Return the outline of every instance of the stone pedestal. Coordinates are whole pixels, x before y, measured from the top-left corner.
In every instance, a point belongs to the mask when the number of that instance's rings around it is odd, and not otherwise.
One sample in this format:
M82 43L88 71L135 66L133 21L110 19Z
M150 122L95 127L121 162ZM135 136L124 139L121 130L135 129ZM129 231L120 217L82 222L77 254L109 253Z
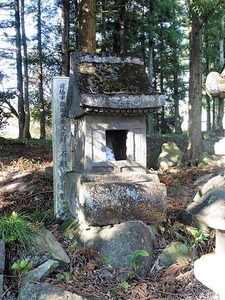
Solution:
M65 195L66 199L70 199L70 213L79 220L80 223L93 226L101 226L117 224L131 220L140 220L147 224L151 224L160 222L165 219L166 203L166 198L167 194L165 185L159 182L157 175L135 173L121 174L107 174L103 175L91 174L88 175L72 173L67 174L65 179L66 183L66 190Z

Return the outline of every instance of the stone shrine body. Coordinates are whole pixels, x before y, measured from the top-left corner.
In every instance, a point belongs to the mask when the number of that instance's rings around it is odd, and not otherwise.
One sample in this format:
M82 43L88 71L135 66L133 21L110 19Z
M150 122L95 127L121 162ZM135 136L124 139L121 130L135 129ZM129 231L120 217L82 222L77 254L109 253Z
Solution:
M166 96L159 94L153 93L144 70L143 62L139 56L131 55L123 56L73 53L71 57L71 70L66 105L72 133L71 146L71 169L63 175L64 187L64 199L68 205L69 213L83 224L94 226L110 225L132 220L140 220L146 223L153 223L161 221L165 217L166 201L166 189L164 184L160 183L157 174L146 173L146 115L165 104Z

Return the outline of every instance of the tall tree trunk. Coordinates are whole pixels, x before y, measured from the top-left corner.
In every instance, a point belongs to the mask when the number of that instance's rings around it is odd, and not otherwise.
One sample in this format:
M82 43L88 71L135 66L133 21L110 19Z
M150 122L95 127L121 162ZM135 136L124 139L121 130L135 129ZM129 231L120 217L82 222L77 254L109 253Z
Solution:
M223 135L224 134L223 125L224 109L224 100L223 98L219 98L218 105L218 111L217 126L217 130L220 135Z
M119 11L118 12L118 18L115 22L113 37L113 52L116 53L123 53L126 51L125 42L125 18L126 6L127 0L118 0L120 1L115 1L115 10Z
M224 109L224 100L223 98L219 98L218 105L218 114L217 125L218 131L220 135L223 135L224 131L223 127ZM220 47L219 51L220 55L220 65L221 71L224 66L224 16L222 17L221 26L221 30L219 46Z
M119 8L119 37L120 49L120 53L125 53L126 51L125 31L125 18L126 6L127 0L120 0L119 3L120 7Z
M79 51L87 53L95 53L96 51L96 29L95 24L96 4L96 0L82 0L80 4L79 15Z
M206 94L207 114L207 123L206 128L207 126L207 131L210 131L211 127L211 103L210 101L211 99L208 94ZM206 55L206 73L205 75L206 77L209 72L209 57L207 53ZM205 36L205 46L207 50L209 47L208 30L207 30ZM207 27L205 28L207 29Z
M23 130L23 137L26 138L30 139L31 138L30 131L30 114L29 97L28 92L29 88L28 79L28 68L27 49L27 41L25 29L25 23L24 14L25 16L24 7L24 0L21 0L21 21L22 35L23 53L23 57L24 77L24 102L25 118L25 122Z
M153 36L153 32L150 31L149 34L149 40L148 45L149 43L148 58L148 75L149 81L151 86L153 86L153 69L154 67L153 62L154 44ZM147 115L147 134L149 134L149 135L154 133L154 116L153 112ZM149 6L150 18L149 23L151 26L152 21L151 17L153 13L154 9L152 1L151 1ZM152 26L153 28L153 25Z
M213 98L212 113L213 114L212 117L212 129L215 130L216 128L216 109L217 99L215 98Z
M22 138L25 121L24 103L23 92L23 84L22 63L21 43L20 24L20 13L19 0L14 0L15 17L15 21L16 41L16 60L17 80L17 89L18 109L18 113L19 133L19 138Z
M69 48L69 14L70 4L69 6L70 0L62 0L62 16L61 20L62 20L61 24L62 32L62 76L69 76L70 65Z
M46 135L45 122L45 107L43 91L43 71L42 58L43 60L42 53L42 41L41 22L41 0L38 0L38 20L37 24L38 32L38 55L39 59L38 66L38 82L39 98L39 102L40 122L40 139L45 139Z
M201 23L199 18L197 14L191 8L190 12L191 18L190 43L190 63L189 68L190 68L189 91L189 119L188 142L188 148L189 158L191 162L195 163L200 155L202 151L202 139L201 126L202 104L202 72L201 68L202 62L202 40ZM192 0L190 1L192 4Z
M106 15L105 11L106 9L106 5L105 0L103 0L101 1L102 9L102 15L101 24L102 28L101 33L101 52L105 52L107 51L106 40Z
M179 110L179 98L178 83L178 79L176 71L176 69L174 69L174 73L173 76L174 80L173 95L174 100L175 118L175 133L178 134L182 133L181 124L181 120Z

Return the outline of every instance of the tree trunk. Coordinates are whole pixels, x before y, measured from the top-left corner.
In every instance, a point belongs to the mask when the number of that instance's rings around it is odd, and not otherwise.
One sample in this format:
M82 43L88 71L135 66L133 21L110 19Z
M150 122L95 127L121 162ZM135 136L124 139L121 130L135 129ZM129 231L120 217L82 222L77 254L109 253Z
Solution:
M149 44L148 59L149 62L148 67L148 76L150 84L152 87L153 77L153 40L150 36L149 40ZM152 112L147 115L147 135L154 134L154 116L153 112Z
M22 138L25 121L24 103L23 92L23 84L22 63L21 44L20 23L20 15L19 0L15 0L14 2L15 16L15 21L16 41L16 60L17 80L17 89L18 109L18 113L19 133L19 138Z
M191 20L190 43L190 63L189 68L190 68L189 91L189 119L188 142L188 148L189 158L192 163L196 162L202 151L202 139L201 126L202 104L202 72L201 68L202 62L202 40L201 23L199 18L193 10L191 10Z
M210 101L211 99L207 93L206 95L206 102L207 106L206 104L207 116L207 131L210 131L211 129L211 105ZM206 51L206 72L205 76L207 77L207 75L209 72L209 58L208 51ZM208 30L207 30L205 36L205 45L206 49L209 49L209 43L208 34ZM205 28L207 29L207 27Z
M101 30L101 52L105 52L107 51L106 40L106 15L105 11L106 9L106 5L105 0L103 0L101 1L102 9L102 14L101 25L102 29Z
M69 76L70 65L69 46L69 14L70 4L69 6L70 0L62 0L62 20L61 24L62 32L62 76Z
M80 4L79 15L79 51L87 53L95 53L96 51L96 29L95 24L96 4L96 0L82 0Z
M120 7L119 8L119 39L120 49L120 53L125 53L126 51L125 31L125 18L126 6L127 0L123 0L119 1L119 3Z
M224 131L223 125L224 111L224 100L223 98L219 98L218 105L218 120L217 124L218 128L218 131L220 135L223 135ZM224 66L224 17L223 15L221 22L221 28L220 41L219 46L220 44L219 54L220 52L220 68L222 69Z
M115 8L118 12L118 18L115 22L113 37L113 52L116 53L123 53L126 51L125 42L125 18L126 6L127 0L118 0L120 1L116 1Z
M29 98L28 91L29 87L28 80L28 69L27 50L27 41L25 29L25 25L24 14L25 16L24 9L24 0L21 0L21 22L22 34L23 54L24 77L24 102L25 118L25 122L23 130L23 137L26 138L30 139L31 138L30 131L30 113Z
M176 69L174 69L174 73L173 75L174 79L173 96L174 100L175 118L175 133L178 134L182 133L181 124L181 120L179 110L179 97L178 84L178 80L177 76Z
M42 55L42 41L41 22L41 0L38 0L38 22L37 26L38 30L38 55L39 59L38 66L38 82L39 98L39 102L40 122L40 139L45 139L46 135L45 124L45 107L43 91L43 74Z
M223 129L223 125L224 109L224 99L220 98L219 97L218 106L218 111L217 126L217 130L220 135L223 135L224 131Z
M211 129L211 98L207 95L206 95L207 111L207 131L210 131Z
M153 58L154 48L153 33L151 32L149 32L149 40L148 45L149 43L148 58L148 75L149 81L151 86L153 86ZM154 116L153 112L147 115L147 134L154 134ZM152 1L149 6L150 16L149 23L151 26L152 18L151 20L151 15L152 15L154 10Z

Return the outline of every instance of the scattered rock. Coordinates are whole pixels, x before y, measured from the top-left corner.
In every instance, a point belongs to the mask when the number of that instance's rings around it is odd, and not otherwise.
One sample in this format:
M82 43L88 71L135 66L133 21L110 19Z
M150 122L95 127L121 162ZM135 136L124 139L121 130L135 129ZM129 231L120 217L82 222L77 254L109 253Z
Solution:
M203 165L212 166L216 165L216 163L215 156L212 155L206 152L204 152L199 156L198 161L198 165Z
M27 283L21 290L21 291L17 300L57 300L96 300L96 296L95 298L85 297L66 291L62 288L48 284L49 283Z
M158 259L158 263L160 267L168 267L173 264L175 263L179 263L185 261L185 262L189 261L193 259L193 251L188 250L186 245L183 244L179 242L173 242L168 246L167 246L159 256Z
M130 269L131 267L127 261L127 255L131 252L144 249L148 252L149 256L143 258L144 266L140 270L140 275L144 276L148 272L151 270L154 241L154 236L150 227L146 225L141 221L134 220L126 222L112 226L100 227L92 227L83 229L81 228L75 232L79 241L83 244L98 251L103 255L108 255L110 259L109 260L109 264L118 267ZM71 233L71 226L69 230Z
M43 228L41 228L37 233L37 235L35 241L36 246L31 246L33 247L27 250L31 254L29 258L30 258L33 266L36 266L41 264L45 262L46 260L51 259L59 261L60 265L64 266L68 264L69 264L70 260L68 256L64 250L61 245L55 238L52 233L47 230Z
M202 183L203 184L200 188L198 192L195 196L193 200L195 202L196 202L200 201L202 196L211 189L218 187L221 187L225 185L225 177L221 174L216 176L215 176L210 179L204 184Z
M168 142L163 144L162 146L162 150L159 156L158 161L158 162L160 169L165 170L169 168L170 167L177 167L181 165L182 157L182 153L175 142L168 141Z
M197 217L197 219L207 225L208 227L218 229L224 230L225 228L225 187L218 187L216 188L212 188L197 201L193 202L188 208L188 211Z

